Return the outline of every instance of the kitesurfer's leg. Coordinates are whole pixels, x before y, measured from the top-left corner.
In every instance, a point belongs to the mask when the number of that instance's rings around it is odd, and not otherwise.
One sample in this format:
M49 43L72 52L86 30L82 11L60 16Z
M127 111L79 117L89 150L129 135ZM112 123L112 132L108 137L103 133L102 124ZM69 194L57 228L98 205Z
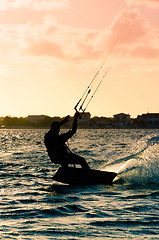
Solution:
M61 162L61 166L65 168L67 168L69 163L68 162L67 158L64 157L62 161Z
M81 165L82 168L85 168L90 169L90 168L84 157L79 156L73 153L69 154L68 155L68 161L67 159L69 165L70 164L74 164Z

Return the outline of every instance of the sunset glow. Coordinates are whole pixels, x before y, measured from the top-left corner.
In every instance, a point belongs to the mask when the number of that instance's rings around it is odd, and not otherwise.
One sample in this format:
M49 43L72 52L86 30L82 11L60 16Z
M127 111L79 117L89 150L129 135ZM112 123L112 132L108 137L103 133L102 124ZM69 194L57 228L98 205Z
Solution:
M68 114L73 115L75 105L100 67L104 59L107 59L99 76L99 80L103 75L103 73L108 72L105 78L89 106L87 110L94 116L103 116L110 117L114 114L122 112L129 113L131 117L135 117L139 114L150 112L159 112L159 66L159 20L158 16L159 6L159 1L153 0L134 0L133 5L131 0L57 0L0 0L0 82L1 86L0 91L0 99L1 105L0 112L0 116L12 115L13 116L26 116L30 114L43 114L51 116L63 116Z

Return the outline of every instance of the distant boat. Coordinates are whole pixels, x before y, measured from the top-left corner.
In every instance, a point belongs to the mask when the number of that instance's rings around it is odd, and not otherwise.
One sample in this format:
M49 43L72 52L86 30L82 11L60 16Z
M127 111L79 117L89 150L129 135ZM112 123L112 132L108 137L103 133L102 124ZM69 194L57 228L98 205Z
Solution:
M55 174L53 178L53 180L63 183L73 185L94 185L101 184L112 185L112 183L114 179L117 175L117 173L113 172L104 171L89 169L79 168L67 167L69 168L60 167Z

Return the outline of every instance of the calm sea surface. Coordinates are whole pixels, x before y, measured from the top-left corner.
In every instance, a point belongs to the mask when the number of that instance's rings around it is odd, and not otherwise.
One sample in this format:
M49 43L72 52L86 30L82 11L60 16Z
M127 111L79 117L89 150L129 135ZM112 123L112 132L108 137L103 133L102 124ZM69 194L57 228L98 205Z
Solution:
M77 134L69 142L70 148L75 152L85 157L92 168L97 169L116 171L118 173L118 177L112 186L101 185L93 186L74 186L64 185L53 182L52 178L57 167L51 163L47 155L43 141L46 130L9 130L1 129L0 134L0 239L35 239L33 240L61 239L159 239L159 130L78 130Z

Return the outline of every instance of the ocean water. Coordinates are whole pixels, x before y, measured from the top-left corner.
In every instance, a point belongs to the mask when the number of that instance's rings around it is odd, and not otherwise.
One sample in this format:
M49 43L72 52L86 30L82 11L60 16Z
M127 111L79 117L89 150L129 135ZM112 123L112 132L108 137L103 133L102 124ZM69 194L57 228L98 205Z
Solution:
M101 185L91 186L72 186L55 183L52 178L58 166L52 164L47 155L43 141L43 137L47 130L14 130L0 129L0 239L35 239L33 240L61 239L159 239L159 130L143 130L127 129L121 130L115 129L105 130L78 130L76 135L69 142L70 148L76 153L85 157L92 168L97 169L116 171L118 174L112 186Z

